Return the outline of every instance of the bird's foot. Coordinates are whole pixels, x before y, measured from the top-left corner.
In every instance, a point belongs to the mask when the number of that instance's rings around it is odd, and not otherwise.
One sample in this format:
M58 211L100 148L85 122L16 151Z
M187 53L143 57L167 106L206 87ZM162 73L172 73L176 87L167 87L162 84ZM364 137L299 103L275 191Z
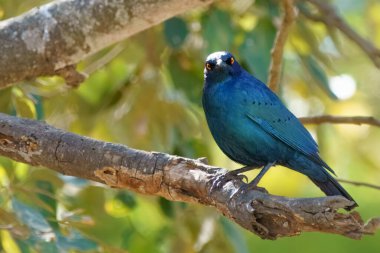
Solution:
M212 185L210 189L211 192L215 190L216 189L220 188L225 184L230 181L235 180L239 180L243 181L244 179L247 183L248 181L248 177L243 174L238 174L241 172L234 170L236 171L230 171L224 174L217 176L217 178L213 180Z
M253 182L250 183L242 185L239 189L240 192L243 193L247 192L251 190L254 190L259 191L263 193L268 193L268 192L265 188L257 186L256 184L252 184Z
M244 193L250 190L256 190L264 193L268 193L268 192L265 188L259 187L257 186L261 179L264 175L272 166L276 164L276 161L268 163L267 163L259 173L254 180L251 181L251 182L240 187L239 191Z

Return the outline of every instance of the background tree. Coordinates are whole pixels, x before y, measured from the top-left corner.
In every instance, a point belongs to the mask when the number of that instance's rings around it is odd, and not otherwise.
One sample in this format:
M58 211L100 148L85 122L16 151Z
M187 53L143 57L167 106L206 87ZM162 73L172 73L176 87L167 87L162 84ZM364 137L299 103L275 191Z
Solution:
M8 41L0 39L2 52L0 66L1 86L9 85L9 80L21 82L0 91L0 110L5 113L45 121L54 126L75 133L144 150L153 150L192 158L207 157L210 164L228 168L240 167L227 159L216 146L207 129L200 102L203 80L203 61L208 52L229 49L245 67L263 81L268 82L297 116L311 116L327 114L346 116L379 116L379 52L374 45L380 45L379 1L332 1L331 5L321 1L241 1L221 1L206 7L186 11L183 15L168 20L117 44L104 49L80 62L76 69L89 77L75 90L58 77L37 77L41 75L62 75L70 85L78 85L82 77L71 66L80 59L64 58L60 72L50 66L64 50L64 46L42 48L34 33L24 33L18 37L30 42L23 47L43 53L50 49L52 54L44 54L46 65L36 64L36 68L21 67L30 63L29 54L22 54L21 60L14 67L5 47ZM264 250L268 252L282 250L295 252L307 249L311 252L325 250L339 252L374 251L378 249L379 235L368 237L359 242L331 235L312 233L273 242L264 241L239 227L210 208L168 201L164 198L136 195L128 191L110 189L94 182L62 175L49 170L16 162L5 157L0 157L0 166L2 193L0 198L1 244L3 252L60 252L77 251L100 252L244 252ZM369 126L335 125L318 125L324 121L380 124L372 118L340 118L323 117L304 119L310 123L318 123L309 128L318 140L322 155L341 178L378 184L380 176L378 151L379 129ZM322 196L321 192L304 176L283 168L277 168L268 173L261 183L272 194L301 197ZM358 210L365 219L380 213L378 194L374 189L344 185L360 204ZM5 19L18 15L47 1L34 1L2 0L0 4L0 18ZM160 21L154 18L170 18L161 14L142 24L147 28ZM0 34L6 34L5 23L1 23ZM24 142L33 150L33 141L28 139ZM84 56L92 51L85 48L79 52ZM12 70L16 69L20 72L10 78ZM0 132L1 145L7 145ZM68 20L76 20L74 15L68 15ZM108 20L100 20L100 24L106 24ZM46 23L48 30L52 23Z

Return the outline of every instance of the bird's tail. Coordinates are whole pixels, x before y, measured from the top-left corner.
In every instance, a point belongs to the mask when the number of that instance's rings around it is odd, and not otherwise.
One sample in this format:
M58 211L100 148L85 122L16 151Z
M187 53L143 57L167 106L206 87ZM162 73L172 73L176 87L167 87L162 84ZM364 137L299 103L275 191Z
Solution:
M353 202L355 203L351 206L344 208L348 211L358 206L356 202L352 197L327 171L324 171L327 177L327 180L321 181L319 181L310 177L309 178L324 192L327 196L331 196L340 195Z

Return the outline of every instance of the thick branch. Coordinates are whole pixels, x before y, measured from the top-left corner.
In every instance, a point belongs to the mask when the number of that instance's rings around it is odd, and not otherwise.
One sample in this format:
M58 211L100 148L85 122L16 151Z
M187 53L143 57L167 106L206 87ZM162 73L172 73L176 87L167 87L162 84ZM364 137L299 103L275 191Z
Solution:
M0 114L0 155L19 161L34 165L44 166L64 174L88 179L104 183L112 187L125 188L139 193L162 196L170 200L197 203L216 207L220 212L240 225L265 239L275 239L279 237L297 235L304 231L316 231L339 234L356 239L360 238L364 234L373 233L379 226L378 220L372 220L368 226L364 224L357 213L337 213L337 209L346 207L352 204L344 198L339 196L333 197L298 199L275 196L255 190L250 190L243 193L237 189L245 183L238 179L228 182L220 188L210 191L212 184L218 176L227 171L206 165L199 160L195 160L154 152L139 151L125 146L95 140L57 129L44 123Z
M340 116L324 115L320 115L322 116L304 117L299 118L302 123L305 124L321 124L325 123L344 124L354 124L359 125L366 124L375 126L380 127L380 120L370 116Z
M326 26L331 27L335 27L341 31L344 35L352 41L364 51L371 60L376 67L380 69L380 49L376 48L372 43L365 39L361 36L353 29L346 22L342 17L338 15L333 6L331 6L328 2L321 0L303 0L310 2L316 7L317 7L320 13L319 15L310 14L305 8L299 8L303 15L311 20L318 22L323 22Z
M275 92L278 90L278 85L280 78L280 74L282 62L282 58L285 44L291 25L295 19L296 15L293 4L293 0L282 0L283 7L284 11L284 14L282 19L281 24L277 32L273 47L271 51L271 64L269 70L268 84L269 88Z
M74 72L72 66L88 56L112 44L157 24L169 18L196 7L207 5L213 0L152 0L148 1L128 0L62 0L53 2L32 10L18 17L0 22L0 50L2 54L0 60L0 88L25 79L58 74L65 78L68 77L67 82L72 85L76 85L83 80L79 73ZM64 68L64 71L57 71Z

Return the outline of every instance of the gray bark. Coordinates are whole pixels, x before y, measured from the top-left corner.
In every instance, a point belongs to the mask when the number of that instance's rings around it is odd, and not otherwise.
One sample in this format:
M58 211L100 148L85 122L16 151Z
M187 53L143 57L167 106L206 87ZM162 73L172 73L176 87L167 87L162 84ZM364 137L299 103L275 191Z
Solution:
M128 189L138 193L161 196L170 200L197 203L214 207L225 216L264 239L275 239L280 237L297 235L305 231L315 231L338 234L358 240L362 235L374 233L380 225L380 219L374 219L365 225L357 212L337 213L338 209L346 207L353 203L342 197L305 198L297 199L271 195L264 191L250 190L243 192L238 190L244 183L239 178L226 183L218 188L211 189L212 183L227 170L206 165L202 160L195 160L161 153L136 150L123 145L108 143L73 134L53 127L42 122L0 114L0 154L14 160L37 166L43 166L64 174L92 180L106 184L112 187Z
M84 76L76 72L72 65L92 54L108 46L150 27L160 23L169 18L191 9L209 4L213 0L107 0L62 0L53 2L31 10L23 15L0 22L0 88L8 86L15 82L40 76L49 76L57 74L65 78L68 85L77 85L84 80Z

